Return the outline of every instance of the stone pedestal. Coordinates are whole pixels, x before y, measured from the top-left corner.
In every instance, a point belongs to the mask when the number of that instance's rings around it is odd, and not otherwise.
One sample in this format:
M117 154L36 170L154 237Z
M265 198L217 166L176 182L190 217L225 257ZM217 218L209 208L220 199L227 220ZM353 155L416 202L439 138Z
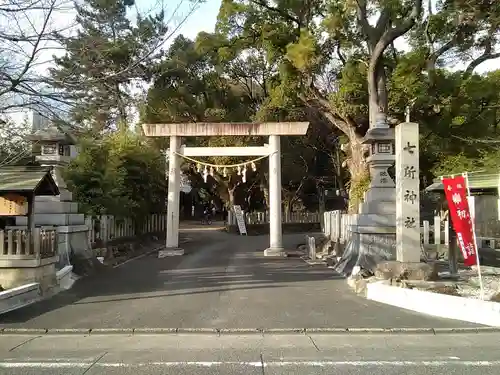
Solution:
M396 228L394 224L395 219L395 215L365 214L358 214L353 218L352 223L349 229L351 237L345 248L342 258L336 265L335 270L343 274L350 275L355 266L359 266L365 269L372 269L380 262L387 260L395 259L396 249Z
M1 262L0 283L4 289L8 289L32 283L40 283L41 293L44 294L56 285L56 272L58 257L51 257L51 258L27 260L20 259L2 260Z
M359 208L359 214L354 217L349 228L351 238L346 247L342 257L335 268L339 272L349 276L356 266L366 269L372 270L376 264L382 261L396 259L396 225L395 184L388 171L395 161L393 142L394 138L394 130L387 126L370 129L366 135L363 143L368 144L370 148L370 155L367 159L370 172L370 186L364 196L364 201Z
M369 165L371 181L370 186L364 197L364 201L360 206L358 218L351 230L353 234L359 238L360 253L367 259L371 259L371 263L395 258L396 254L395 248L396 242L396 194L395 183L389 174L388 169L394 164L395 160L393 148L394 130L387 127L371 129L365 137L365 143L370 144L372 154L366 159Z
M77 254L86 258L91 256L90 244L88 242L88 231L89 229L85 223L85 215L78 213L78 204L72 201L72 193L67 190L67 186L61 175L60 167L54 166L52 172L54 179L60 190L60 195L56 196L36 196L34 208L35 212L35 226L40 227L56 227L58 235L58 250L59 260L56 266L58 270L70 264L70 254ZM16 228L25 228L27 225L27 217L16 217Z
M283 247L279 248L271 248L271 247L264 250L264 256L275 257L285 257L286 255L286 253Z

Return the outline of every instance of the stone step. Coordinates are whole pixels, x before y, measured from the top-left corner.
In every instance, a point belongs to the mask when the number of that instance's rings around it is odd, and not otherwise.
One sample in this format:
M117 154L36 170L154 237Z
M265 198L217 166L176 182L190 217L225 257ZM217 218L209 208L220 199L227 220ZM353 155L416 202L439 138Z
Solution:
M49 201L48 201L35 201L35 214L63 214L65 213L70 214L74 214L78 213L78 203L74 202Z
M85 222L85 215L73 213L74 214L39 214L35 213L35 225L53 225L57 226L74 225L83 225ZM27 226L27 217L16 217L16 225L21 226Z
M364 195L364 200L365 202L376 201L395 201L396 195L395 189L393 188L372 188L368 190L367 190Z
M65 189L60 189L60 194L56 196L36 196L35 199L35 203L45 201L72 201L72 193Z
M382 215L395 215L396 211L396 206L395 201L376 200L371 202L363 203L360 207L360 213L363 214L374 214L374 213Z
M357 225L364 227L375 227L379 226L382 227L386 227L390 226L395 228L396 218L395 214L386 215L374 214L364 214L362 215L358 215Z

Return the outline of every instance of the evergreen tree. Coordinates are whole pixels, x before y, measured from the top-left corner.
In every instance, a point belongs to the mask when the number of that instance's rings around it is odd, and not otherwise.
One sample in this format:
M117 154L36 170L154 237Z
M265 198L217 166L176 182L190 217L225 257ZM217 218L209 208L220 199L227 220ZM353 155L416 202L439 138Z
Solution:
M56 67L50 71L56 87L65 91L73 101L72 115L75 121L81 124L88 125L99 131L112 128L126 128L129 124L129 111L133 104L132 85L148 78L149 68L159 55L167 29L164 19L164 13L160 11L157 15L145 17L137 16L136 22L131 22L127 16L127 11L134 6L134 0L85 0L82 5L76 5L78 23L80 27L76 35L70 38L60 36L59 38L67 53L62 58L55 58Z

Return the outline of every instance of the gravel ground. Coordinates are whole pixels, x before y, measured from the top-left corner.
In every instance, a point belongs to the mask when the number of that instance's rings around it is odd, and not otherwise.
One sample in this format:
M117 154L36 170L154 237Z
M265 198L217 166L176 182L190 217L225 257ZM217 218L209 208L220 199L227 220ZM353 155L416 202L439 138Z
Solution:
M460 270L459 273L459 280L449 280L449 272L440 272L442 280L435 282L420 282L419 285L412 285L420 290L432 291L439 293L457 295L468 298L479 299L481 298L481 282L476 269ZM486 267L481 267L481 276L484 294L484 300L489 301L495 296L500 295L500 268ZM414 284L410 282L409 285Z
M473 276L469 270L469 272L465 271L463 274L466 281L457 285L459 294L462 296L470 298L475 298L479 299L481 295L481 281L475 270ZM482 270L482 278L481 276L484 292L485 300L491 300L492 297L500 293L500 269L494 270L484 269L486 270Z

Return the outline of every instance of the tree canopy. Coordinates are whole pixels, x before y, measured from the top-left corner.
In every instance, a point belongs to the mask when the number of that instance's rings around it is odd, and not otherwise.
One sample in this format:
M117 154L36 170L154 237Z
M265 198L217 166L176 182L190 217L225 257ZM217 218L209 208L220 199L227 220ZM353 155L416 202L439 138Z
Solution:
M87 123L99 130L115 127L127 128L130 124L130 109L133 103L132 85L148 78L150 68L160 52L159 47L164 41L164 37L167 30L163 10L153 16L143 17L139 14L136 22L132 23L127 16L127 10L134 6L134 0L87 0L82 5L76 4L77 20L80 27L75 37L58 36L67 53L63 56L55 59L56 67L51 70L53 86L64 90L73 101L72 113L77 123Z
M309 1L222 0L215 33L200 33L194 42L179 37L169 51L163 69L173 63L176 68L155 76L155 86L148 94L147 114L143 119L150 122L213 121L255 121L310 120L312 130L306 140L295 140L290 155L309 155L297 150L313 150L306 159L291 161L292 169L305 162L301 175L310 175L318 153L323 153L328 161L325 174L334 175L342 187L348 184L352 197L362 198L367 176L362 139L369 126L381 121L393 126L408 117L421 125L422 170L424 183L441 174L489 159L495 143L476 143L478 139L496 139L497 133L500 83L497 71L482 76L474 72L482 63L500 56L494 49L498 46L500 9L496 1L444 1L428 4L418 1ZM464 68L452 71L448 68L455 62L460 62ZM347 167L351 179L342 174L341 163ZM341 155L335 153L343 142L346 153ZM289 164L285 150L283 166ZM291 185L301 185L296 178ZM352 198L354 210L357 202Z
M200 32L194 40L179 35L164 52L162 44L171 35L163 9L132 21L127 11L135 5L133 0L86 0L76 5L78 32L70 37L57 29L39 31L40 39L55 41L65 50L46 79L33 74L31 70L12 70L14 60L2 52L0 58L10 63L0 66L0 99L20 90L30 94L28 83L42 84L51 89L49 97L71 103L71 114L78 125L93 129L93 140L85 141L85 152L71 167L99 184L77 194L83 200L99 202L90 210L111 212L106 199L97 197L115 194L105 182L111 174L118 184L139 184L129 190L126 207L132 207L135 197L146 192L128 168L158 168L158 155L168 147L164 140L130 140L133 107L138 106L141 123L174 122L310 121L310 129L306 137L282 137L283 197L287 210L301 202L314 210L319 203L316 197L324 186L350 191L351 209L355 210L369 182L362 138L369 127L378 124L393 126L409 118L420 125L422 185L439 175L470 169L497 169L500 115L500 70L478 74L485 63L500 59L500 3L496 0L442 0L426 2L422 0L308 0L222 0L214 33ZM255 202L265 206L267 197L267 164L260 162L256 172L250 171L245 183L233 171L225 176L221 170L204 182L190 161L182 166L193 183L228 204ZM250 137L197 138L185 139L188 146L262 145L266 140ZM206 157L203 161L215 164L239 163L249 159ZM152 83L138 104L133 86ZM0 29L0 41L6 45L16 38L9 29ZM102 135L117 129L124 133L120 135ZM129 139L125 148L118 137ZM147 145L151 155L140 149ZM147 182L159 187L159 180ZM0 12L16 13L0 7Z
M92 215L101 215L105 214L126 217L132 214L139 219L156 212L163 212L165 205L166 184L165 177L165 163L163 155L152 147L148 147L146 140L139 136L128 133L120 133L112 135L108 135L97 141L93 139L83 139L80 146L81 150L79 154L71 163L65 172L65 178L75 198L80 204L82 212Z

